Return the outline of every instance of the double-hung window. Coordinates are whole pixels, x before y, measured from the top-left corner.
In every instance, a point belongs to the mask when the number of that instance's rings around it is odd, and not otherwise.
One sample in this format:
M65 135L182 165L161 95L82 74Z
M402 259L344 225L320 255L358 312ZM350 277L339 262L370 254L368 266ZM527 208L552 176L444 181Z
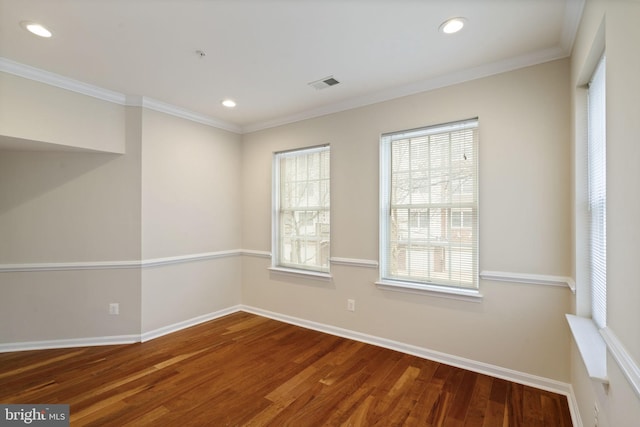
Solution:
M592 310L592 318L600 329L606 326L606 216L606 122L605 71L605 58L604 55L596 68L588 87L588 184L589 206L589 264Z
M274 156L273 175L274 190L273 195L273 236L272 249L273 255L272 268L303 270L311 272L329 273L330 227L330 149L328 145L276 153Z
M454 288L477 289L478 285L478 120L474 119L424 128L384 134L381 138L380 202L381 206L380 229L380 242L381 282L401 285L405 284L415 289L425 285Z

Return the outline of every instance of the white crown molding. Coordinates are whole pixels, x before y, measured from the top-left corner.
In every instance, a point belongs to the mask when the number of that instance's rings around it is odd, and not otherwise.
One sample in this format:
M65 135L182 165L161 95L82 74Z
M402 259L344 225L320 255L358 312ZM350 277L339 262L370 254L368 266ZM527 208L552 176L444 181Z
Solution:
M13 61L0 56L0 71L74 92L120 105L146 108L209 126L236 133L242 133L242 128L234 124L220 120L176 106L146 97L127 95L76 80L57 74Z
M582 16L584 10L585 0L566 0L565 4L564 21L562 26L563 30L561 36L560 46L569 54L571 54Z
M16 62L0 56L0 71L53 86L117 104L122 105L126 105L126 96L121 93L109 90L73 79L57 74Z
M623 374L628 381L631 387L635 393L637 398L640 399L640 368L614 333L608 326L600 330L600 334L605 342L608 350L620 368Z
M271 120L240 126L147 97L122 94L19 63L0 57L0 70L19 76L122 105L147 108L209 126L240 134L249 133L365 106L461 83L559 59L569 56L579 22L578 18L575 23L566 23L561 45L551 48L491 63L401 86L331 104L326 106ZM583 6L583 0L569 0L567 8ZM566 12L566 20L573 16ZM569 24L573 25L567 30Z
M445 87L522 68L556 60L569 56L569 52L561 46L551 48L492 63L470 68L462 71L450 73L410 84L401 86L367 95L350 99L315 109L304 111L293 115L243 126L242 129L243 133L249 133L284 125L304 120L353 109Z
M160 112L201 124L239 134L242 133L242 128L234 124L213 118L209 116L191 111L187 109L170 104L147 97L133 96L126 97L126 105L130 106L141 107Z
M482 271L480 274L480 278L484 280L502 281L505 282L520 283L562 287L568 287L575 294L575 282L572 278L563 276L544 275L494 271Z

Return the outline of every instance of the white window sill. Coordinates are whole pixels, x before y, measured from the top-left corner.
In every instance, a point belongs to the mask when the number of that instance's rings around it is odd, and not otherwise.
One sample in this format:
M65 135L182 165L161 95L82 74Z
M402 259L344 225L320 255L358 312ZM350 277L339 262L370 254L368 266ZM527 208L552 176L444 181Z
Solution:
M293 276L304 277L312 279L328 281L332 280L331 274L323 272L309 270L295 269L292 268L278 267L273 266L268 268L272 272L285 275L289 275Z
M606 343L592 319L566 314L567 319L573 336L585 365L590 378L607 386L609 382L607 375L607 347Z
M454 299L475 302L481 302L484 296L476 289L471 289L457 288L442 286L424 284L408 282L387 280L381 280L374 283L379 289L402 292L426 295L444 298Z

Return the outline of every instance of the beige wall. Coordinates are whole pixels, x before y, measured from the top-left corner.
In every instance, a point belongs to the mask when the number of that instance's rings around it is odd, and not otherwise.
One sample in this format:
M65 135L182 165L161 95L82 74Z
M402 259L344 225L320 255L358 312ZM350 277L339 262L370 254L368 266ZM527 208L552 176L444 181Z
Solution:
M64 105L70 107L63 113L29 104L5 117L14 128L24 131L14 143L10 150L0 146L0 268L20 265L24 272L0 272L0 344L128 335L134 336L222 310L240 303L240 255L150 267L126 266L127 262L139 263L144 260L239 250L241 245L240 179L241 139L239 135L139 107L125 107L107 103L114 117L122 117L121 123L111 123L111 133L103 131L101 101L29 80L8 75L3 82L16 91L28 92L30 102L42 96L49 106ZM89 138L126 143L125 155L66 150L91 147L94 141L81 142ZM43 118L59 127L52 130L43 125L44 136L29 134L26 124ZM75 127L73 116L81 110L88 120ZM109 303L120 303L120 313L117 317L108 313ZM66 146L65 150L50 150L51 141ZM81 270L76 270L78 263L89 263ZM111 268L100 268L101 263L110 263ZM35 142L20 138L41 138Z
M70 263L139 260L141 253L140 126L139 109L119 107L127 125L125 155L77 152L0 151L0 264ZM0 273L0 317L0 343L136 334L140 327L140 271L130 270L110 271L97 270L56 272L46 271ZM121 316L108 316L108 305L118 301L121 306Z
M241 249L240 183L241 175L241 136L228 132L151 110L144 110L142 144L142 259L151 259ZM168 265L144 269L142 273L142 332L146 332L223 309L240 303L240 258L235 257Z
M640 361L640 311L637 304L640 299L640 288L636 284L640 271L638 256L640 252L640 226L637 219L640 215L640 193L636 190L640 179L640 148L637 137L640 132L640 109L637 100L640 89L640 52L637 47L640 31L637 23L640 18L640 2L627 0L604 1L587 1L575 46L571 65L575 135L575 170L578 183L581 171L581 145L585 144L583 126L584 91L580 88L593 69L593 57L600 53L599 46L606 46L607 66L607 249L607 325L620 340L636 364ZM600 407L600 426L624 427L635 426L640 418L640 401L633 391L614 359L609 354L607 366L610 388L607 395L599 384L590 381L576 348L572 352L572 380L585 427L594 425L593 408L596 401ZM589 315L588 283L578 280L577 298L574 305L577 312ZM574 250L578 278L580 273L580 242L578 234ZM576 216L580 215L579 197L576 197ZM598 33L598 28L603 28L603 33Z
M332 257L378 260L378 154L380 133L475 117L480 118L480 270L579 277L575 260L577 235L572 234L572 166L581 162L572 152L583 136L577 118L581 117L579 77L586 69L598 27L606 15L605 38L608 58L609 324L636 361L640 360L640 311L636 309L640 288L633 285L638 272L640 193L631 190L640 179L639 146L632 136L640 134L637 95L640 91L640 56L637 52L639 5L638 1L588 1L571 60L556 61L403 98L240 136L142 108L118 106L0 72L0 144L17 150L0 150L0 265L138 260L241 249L271 251L271 164L273 151L329 143L332 150ZM579 279L576 297L565 288L481 281L482 302L476 303L379 290L373 283L379 276L376 268L334 265L330 282L268 272L269 259L247 256L219 258L157 267L0 273L0 343L141 334L241 303L252 306L553 379L572 382L585 426L591 426L594 401L601 407L600 426L625 427L640 417L638 400L615 362L609 357L611 389L608 395L589 380L567 329L564 312L584 310L585 294ZM123 154L21 151L20 143L25 151L59 144L68 149L93 150ZM107 315L109 302L121 302L121 316ZM356 299L356 312L346 311L346 298Z
M13 149L35 149L39 150L58 149L77 149L92 150L115 153L125 153L125 116L123 107L116 104L3 72L0 72L0 136L0 146L10 143Z
M46 272L8 272L0 273L0 287L2 294L0 301L0 344L17 344L25 342L34 342L85 338L90 339L119 336L127 336L139 334L140 322L140 269L106 269L101 270L50 271ZM108 307L111 302L118 302L120 306L120 316L109 315Z
M327 143L331 144L332 204L332 232L331 253L333 257L378 260L378 170L379 134L479 116L480 126L480 270L567 276L571 270L569 63L566 59L357 109L244 135L243 149L243 195L244 199L243 248L270 252L271 188L271 160L274 151ZM376 269L347 266L332 266L333 280L328 283L279 275L267 271L268 260L246 257L243 272L243 303L265 309L562 381L569 380L569 335L563 314L569 310L570 294L569 289L482 281L480 287L485 300L476 303L378 290L373 283L379 276ZM356 313L346 312L346 298L356 298Z

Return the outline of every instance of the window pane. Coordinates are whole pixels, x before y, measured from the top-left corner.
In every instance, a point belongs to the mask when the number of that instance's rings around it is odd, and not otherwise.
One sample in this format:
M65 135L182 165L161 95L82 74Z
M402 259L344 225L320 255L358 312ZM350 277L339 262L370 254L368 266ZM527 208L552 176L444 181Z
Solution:
M280 189L277 200L275 227L276 232L274 250L274 265L279 266L324 271L329 271L330 223L330 214L329 147L323 147L276 154L275 161L278 169L273 186Z
M470 121L386 135L382 139L382 165L381 176L389 176L388 186L382 185L381 201L383 212L388 208L388 216L381 216L381 278L464 287L477 287L478 264L477 259L477 121Z
M601 328L606 327L606 286L607 278L606 245L606 107L605 84L605 58L603 57L596 69L589 85L588 96L588 170L590 221L590 270L592 305L592 316L595 323Z

